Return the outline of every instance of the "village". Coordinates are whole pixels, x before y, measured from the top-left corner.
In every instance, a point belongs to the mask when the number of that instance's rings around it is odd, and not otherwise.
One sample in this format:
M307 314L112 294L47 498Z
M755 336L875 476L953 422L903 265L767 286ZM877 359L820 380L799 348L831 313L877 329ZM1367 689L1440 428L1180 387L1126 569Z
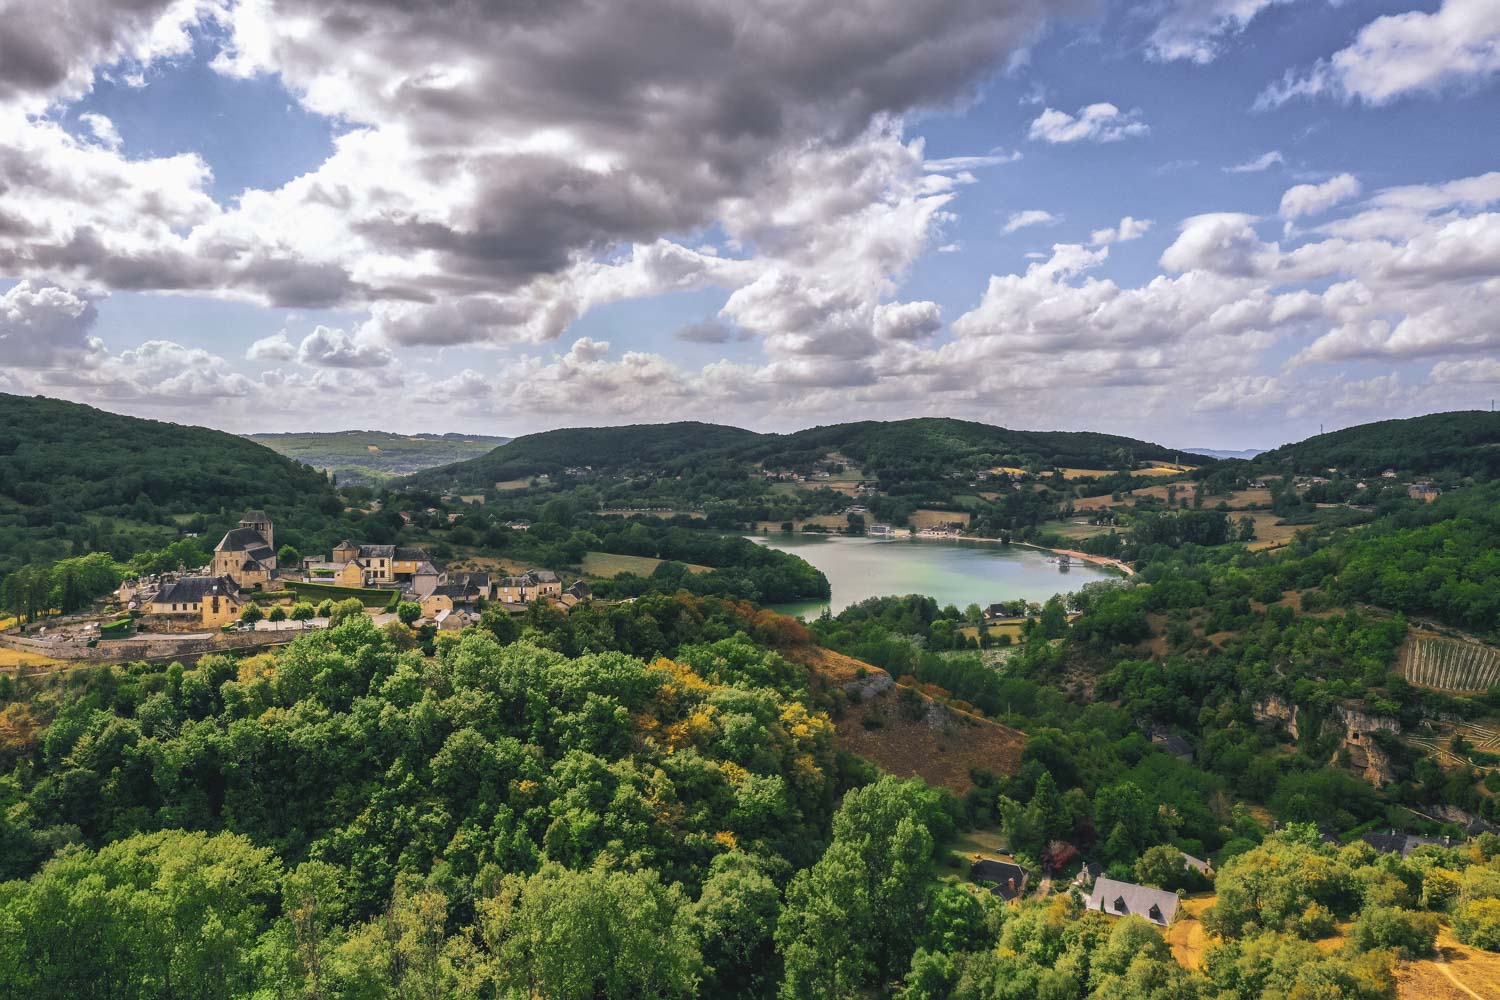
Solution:
M274 524L263 510L249 510L215 547L209 564L124 580L106 607L118 606L118 613L77 615L55 620L28 637L5 635L5 642L63 659L160 658L289 642L293 633L330 627L334 606L352 601L379 627L397 621L416 630L453 633L479 621L480 610L494 607L517 616L538 600L565 613L592 596L588 584L581 579L566 586L553 570L533 569L510 575L446 571L423 548L343 540L325 558L308 555L292 566L279 563Z

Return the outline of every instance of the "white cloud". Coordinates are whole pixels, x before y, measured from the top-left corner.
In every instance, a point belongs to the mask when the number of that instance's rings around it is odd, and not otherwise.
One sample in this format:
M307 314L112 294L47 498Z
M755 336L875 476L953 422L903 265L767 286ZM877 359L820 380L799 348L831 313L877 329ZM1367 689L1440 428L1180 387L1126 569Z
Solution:
M98 142L112 150L118 150L122 143L122 138L113 122L105 116L97 113L85 113L79 116L80 123L84 125Z
M1020 151L1009 151L997 149L986 155L960 156L924 161L924 169L934 172L949 173L1012 163L1024 158Z
M1008 218L1001 231L1005 234L1011 234L1023 228L1040 225L1050 225L1055 224L1061 220L1048 211L1036 209L1013 212Z
M1282 153L1276 150L1272 150L1243 163L1222 168L1226 173L1244 173L1263 172L1274 166L1284 165L1286 161Z
M875 314L875 329L877 337L886 341L920 341L934 334L941 326L941 310L937 303L929 301L914 301L901 303L888 303L877 307Z
M1074 115L1048 107L1031 123L1028 135L1030 139L1056 144L1084 141L1111 142L1147 134L1150 128L1139 120L1139 112L1123 112L1112 103L1102 102L1083 107Z
M1298 97L1331 96L1380 106L1401 97L1418 94L1432 95L1461 86L1480 87L1500 72L1500 6L1492 0L1444 0L1435 12L1412 11L1379 17L1360 30L1353 43L1301 75L1289 71L1282 81L1267 88L1256 101L1257 108L1275 107Z
M23 280L0 297L0 367L37 368L78 364L83 357L100 351L99 341L89 336L98 316L92 300L46 282Z
M1185 60L1200 64L1208 64L1220 53L1224 37L1240 32L1261 12L1277 3L1291 0L1170 0L1163 15L1147 41L1148 56L1161 61Z
M1154 225L1152 220L1136 219L1130 216L1124 216L1116 227L1095 230L1090 237L1090 244L1096 246L1108 245L1135 240L1145 235Z
M1279 213L1284 219L1291 220L1305 216L1321 214L1338 204L1359 196L1362 188L1358 180L1352 175L1345 173L1336 176L1320 184L1305 184L1294 186L1285 192L1280 202Z
M283 330L271 336L254 341L245 353L246 360L289 361L295 359L298 349L289 339L287 332Z
M302 365L330 368L378 368L391 364L394 359L388 350L365 335L318 325L300 344L297 351L297 359Z

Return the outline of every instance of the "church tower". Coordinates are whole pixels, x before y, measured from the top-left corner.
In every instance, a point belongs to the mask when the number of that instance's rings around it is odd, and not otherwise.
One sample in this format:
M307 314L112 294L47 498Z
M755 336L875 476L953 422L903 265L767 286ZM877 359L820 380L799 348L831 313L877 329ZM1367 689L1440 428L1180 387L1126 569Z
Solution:
M247 512L239 523L240 528L246 528L256 531L265 541L266 545L274 551L275 547L274 543L273 526L267 514L263 510L254 509Z

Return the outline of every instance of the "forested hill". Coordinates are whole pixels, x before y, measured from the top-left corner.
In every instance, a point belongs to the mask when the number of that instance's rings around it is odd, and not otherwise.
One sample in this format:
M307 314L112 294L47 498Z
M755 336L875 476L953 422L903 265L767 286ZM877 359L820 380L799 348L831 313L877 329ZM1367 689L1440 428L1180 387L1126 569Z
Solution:
M251 434L249 439L305 464L334 473L340 485L352 485L360 483L378 484L389 478L411 474L433 467L462 461L484 455L512 438L470 434L406 434L365 430L348 431Z
M1489 478L1500 476L1500 413L1472 410L1430 414L1414 418L1379 421L1322 434L1266 452L1255 459L1255 464L1268 470L1319 473L1333 467L1352 475L1375 475L1385 469L1428 474L1443 472Z
M0 394L0 574L17 563L64 556L84 549L80 535L98 530L100 517L123 523L156 524L169 515L261 507L276 515L292 509L325 508L336 512L340 506L324 475L242 437L220 431L119 415L84 405L47 398Z
M568 428L521 437L479 458L426 471L405 481L419 487L489 487L495 483L589 466L596 470L623 470L635 467L657 471L670 471L726 460L775 468L799 469L834 453L860 466L872 478L938 478L951 472L983 469L994 465L1037 463L1044 467L1129 468L1140 461L1194 460L1189 454L1131 438L1092 432L1016 431L979 423L943 418L920 418L888 422L870 421L822 426L790 434L761 434L737 428L693 422L600 428Z
M740 428L688 421L671 423L559 429L522 436L477 458L432 469L409 478L406 482L423 487L490 487L495 483L543 474L556 475L570 468L590 467L599 470L617 470L639 465L671 468L708 454L753 443L763 436Z

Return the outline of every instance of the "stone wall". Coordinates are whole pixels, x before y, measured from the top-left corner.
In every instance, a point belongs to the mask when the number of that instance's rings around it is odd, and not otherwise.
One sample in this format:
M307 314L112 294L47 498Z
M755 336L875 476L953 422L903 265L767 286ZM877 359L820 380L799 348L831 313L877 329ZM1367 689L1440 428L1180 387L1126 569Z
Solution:
M297 631L221 634L193 637L161 635L114 640L100 640L92 647L83 642L39 638L6 633L0 635L0 646L60 660L101 663L194 658L207 654L243 649L256 649L288 643L302 632Z

